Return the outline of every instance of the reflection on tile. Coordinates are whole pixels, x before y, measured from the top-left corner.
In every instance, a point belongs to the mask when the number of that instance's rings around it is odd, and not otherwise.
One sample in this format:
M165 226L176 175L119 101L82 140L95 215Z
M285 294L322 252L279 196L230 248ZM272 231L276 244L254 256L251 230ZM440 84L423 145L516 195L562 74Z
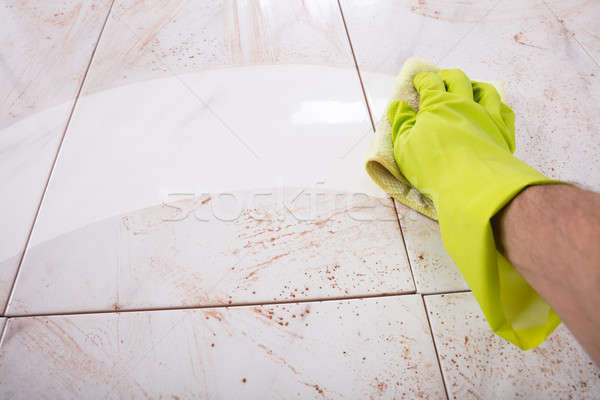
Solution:
M0 65L0 125L0 196L3 205L1 213L0 238L0 308L6 300L53 160L70 112L110 5L110 0L99 1L27 2L5 1L0 8L3 35L0 39L1 60Z
M444 389L420 295L372 299L210 309L16 318L10 319L0 354L0 373L3 377L0 388L3 397L36 398L43 396L54 398L79 397L84 393L87 397L116 398L130 397L167 398L423 398L443 398Z
M182 200L97 222L30 248L8 310L9 315L115 309L127 309L248 303L409 292L414 288L393 205L389 199L380 199L337 192L294 189L276 189L271 191L237 192L229 196L213 197L209 195Z
M456 399L473 398L562 398L593 399L600 393L600 371L582 349L564 325L559 326L549 339L537 348L529 351L523 351L496 335L491 331L471 293L426 296L425 300L449 396Z
M495 1L485 2L462 2L453 5L441 0L389 2L383 1L365 2L342 0L343 9L375 118L381 117L394 77L408 56L415 55L436 61L443 67L461 67L471 78L504 81L508 104L515 110L517 118L517 156L551 177L582 183L596 190L600 190L600 140L597 132L600 125L600 115L597 111L600 92L600 68L577 43L571 34L542 1L522 2ZM586 34L594 44L599 43L591 39L598 28L598 6L592 2L560 2L562 6L557 8L559 16L581 14L580 21L594 21L578 25L581 34L574 34L584 43Z
M444 247L437 222L426 217L398 202L395 202L402 233L413 274L417 293L431 293L469 289L456 265Z
M312 1L290 7L280 2L261 2L259 8L237 8L227 2L177 2L165 8L120 1L111 13L72 119L19 276L9 314L230 303L303 297L308 298L414 291L397 221L342 222L330 221L311 230L298 221L278 221L269 231L249 223L248 228L220 222L167 224L152 219L163 202L206 195L227 200L249 190L255 193L273 188L312 188L312 192L331 191L378 204L377 209L393 221L392 204L364 172L363 161L372 131L336 0ZM154 226L147 235L133 236L124 230L123 218L131 220L139 231L146 222ZM278 204L263 204L260 212L277 214ZM339 268L336 286L326 278L336 264ZM231 24L239 24L240 38L223 29ZM253 274L250 283L242 278L260 266L265 266L264 272ZM231 40L241 40L241 49L232 49ZM256 229L256 237L250 238L244 229ZM194 54L188 54L184 44L194 47ZM280 231L286 235L281 241L275 235ZM318 284L303 286L312 278Z

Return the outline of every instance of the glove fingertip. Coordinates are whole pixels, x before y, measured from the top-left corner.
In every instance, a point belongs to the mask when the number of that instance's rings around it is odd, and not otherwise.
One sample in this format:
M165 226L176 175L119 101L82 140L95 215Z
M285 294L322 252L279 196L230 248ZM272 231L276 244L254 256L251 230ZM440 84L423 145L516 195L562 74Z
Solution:
M413 108L404 101L398 100L393 102L392 102L388 108L387 113L388 119L392 128L392 137L394 141L400 132L404 132L409 129L414 125L414 121L416 117L416 113Z
M445 91L445 86L440 76L435 72L421 72L416 75L413 79L413 84L418 93L422 96L424 91L428 90L433 91Z

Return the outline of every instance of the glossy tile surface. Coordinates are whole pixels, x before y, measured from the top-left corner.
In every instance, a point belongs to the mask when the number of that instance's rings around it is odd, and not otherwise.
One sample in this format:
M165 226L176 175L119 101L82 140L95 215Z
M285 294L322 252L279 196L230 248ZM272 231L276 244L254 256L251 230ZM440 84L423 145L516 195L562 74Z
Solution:
M71 122L7 313L12 314L239 303L410 292L414 287L391 200L370 181L363 168L363 158L369 145L370 123L337 3L312 1L290 6L280 2L248 3L214 2L206 5L195 2L166 2L164 7L121 1L114 5Z
M0 354L1 397L34 398L42 396L53 398L87 397L110 398L311 398L443 398L444 391L421 298L415 295L375 299L212 309L78 315L67 316L14 318L9 321Z
M456 265L444 247L437 222L426 217L398 202L395 202L402 233L414 278L417 293L436 293L448 291L469 289Z
M595 35L600 19L600 10L595 2L553 2L549 7L542 1L512 2L508 1L458 2L451 4L445 1L362 1L342 0L342 6L367 93L375 119L380 118L395 77L407 57L414 55L435 61L442 67L463 69L471 78L504 82L507 102L514 110L517 118L516 125L517 156L550 177L575 182L596 191L600 190L600 116L598 109L600 98L600 69L594 48L598 48L600 41ZM417 286L425 292L465 289L464 283L452 267L442 267L439 274L429 274L424 264L436 265L435 259L445 260L441 264L448 264L437 230L424 233L429 222L423 219L423 223L408 221L404 236L413 268ZM420 260L418 256L423 248L434 254L434 260ZM412 230L423 236L413 237Z
M71 1L55 2L33 1L28 2L4 1L0 7L0 19L2 23L2 34L0 40L0 195L2 199L0 233L0 305L5 304L53 161L76 96L111 2L107 1Z
M136 309L166 307L249 303L408 292L414 289L394 209L374 198L350 199L345 193L280 189L271 191L269 197L251 197L255 194L236 192L238 204L229 199L207 196L170 203L107 219L55 238L30 249L27 255L27 270L20 274L16 293L12 298L9 315L64 311Z
M473 296L469 293L425 296L426 305L449 396L458 399L485 398L561 398L595 399L600 391L600 371L585 353L565 326L561 324L553 334L538 348L527 351L522 351L493 333L490 329Z

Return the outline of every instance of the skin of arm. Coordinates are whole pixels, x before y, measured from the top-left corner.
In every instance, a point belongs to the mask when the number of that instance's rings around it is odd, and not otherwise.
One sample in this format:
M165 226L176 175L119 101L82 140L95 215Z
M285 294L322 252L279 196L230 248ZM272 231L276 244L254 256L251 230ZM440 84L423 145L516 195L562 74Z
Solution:
M554 309L597 365L600 365L600 194L563 184L529 186L525 189L498 213L492 220L497 247L527 281Z

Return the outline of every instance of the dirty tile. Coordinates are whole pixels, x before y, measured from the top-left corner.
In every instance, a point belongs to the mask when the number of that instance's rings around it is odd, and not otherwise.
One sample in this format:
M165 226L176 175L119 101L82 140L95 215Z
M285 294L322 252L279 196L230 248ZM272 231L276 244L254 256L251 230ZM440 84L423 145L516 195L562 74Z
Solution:
M534 2L530 5L507 2L478 25L444 61L444 65L463 65L470 76L484 77L505 82L506 102L515 110L517 149L515 155L550 177L579 183L596 191L600 190L600 139L596 133L600 123L600 115L597 111L600 94L599 67L574 40L543 2Z
M417 292L426 294L469 289L456 265L444 247L440 232L438 223L398 202L395 202L402 233L406 246L406 250L413 274Z
M498 0L448 2L444 0L403 0L397 1L375 0L371 1L355 0L340 0L341 4L374 119L378 120L382 116L396 76L406 59L410 57L420 57L436 62L441 60L457 46L463 38L477 26L485 16L496 7Z
M237 303L411 292L414 288L391 200L369 179L362 165L373 132L336 0L286 4L275 1L233 4L219 1L204 4L188 1L167 2L161 7L140 2L119 1L114 5L72 119L38 219L7 313L16 314Z
M6 318L0 318L0 332L3 332L4 327L6 323Z
M599 65L590 56L598 41L593 39L597 26L598 5L594 2L558 2L556 14L566 16L562 23L543 1L513 2L498 0L487 2L462 2L451 5L441 0L386 2L367 2L342 0L344 13L375 119L380 117L395 76L407 57L414 55L436 61L441 67L462 69L472 78L504 82L508 105L514 109L517 119L517 156L551 177L579 183L600 191L600 140L596 134L600 121L597 105L600 96ZM575 34L565 27L568 15L575 16L579 32ZM573 37L584 43L587 36L592 44L586 45L590 50L585 52Z
M584 49L595 60L596 64L600 63L600 24L598 23L600 16L600 4L594 1L584 0L571 1L567 2L554 0L547 0L546 3L551 12L555 15L559 23L563 24L566 35L572 35L574 38Z
M0 7L0 17L3 33L0 38L1 67L0 80L0 181L0 196L3 202L0 231L0 307L4 306L8 296L48 175L77 92L79 88L107 13L110 0L93 2L77 1L52 2L34 1L26 2L4 1Z
M132 397L159 398L421 398L439 399L444 397L444 390L421 298L415 295L374 299L223 308L16 318L10 319L0 351L1 397L34 398L44 396L55 398L81 397L116 398Z
M458 399L471 398L562 398L593 399L600 393L600 372L564 325L560 325L554 333L538 348L524 352L496 335L491 331L479 307L471 293L436 295L424 297L449 397Z
M278 189L262 192L260 197L253 192L236 192L235 201L207 195L165 204L106 219L44 242L28 250L24 271L20 274L16 291L11 300L9 315L19 314L108 309L127 309L249 303L408 292L414 290L394 208L372 198L352 198L341 192Z
M93 71L86 83L86 93L115 88L136 82L201 72L214 68L235 67L259 65L309 65L347 68L353 64L337 3L331 0L284 3L276 1L246 2L219 0L200 4L187 0L163 0L161 4L131 0L116 0L102 42L101 50L94 62Z

